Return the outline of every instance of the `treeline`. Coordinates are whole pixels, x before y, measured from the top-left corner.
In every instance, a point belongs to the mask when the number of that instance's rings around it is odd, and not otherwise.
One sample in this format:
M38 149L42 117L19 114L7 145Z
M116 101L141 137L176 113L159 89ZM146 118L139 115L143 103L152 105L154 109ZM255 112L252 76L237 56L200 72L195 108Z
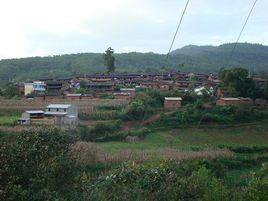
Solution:
M231 52L234 44L225 44L217 47L211 46L187 46L172 52L168 64L165 63L165 55L152 53L139 53L135 52L129 53L115 54L115 63L117 72L134 72L143 71L147 72L168 70L181 71L210 72L218 72L220 68L228 66L234 66L246 68L254 72L259 73L268 70L268 47L256 44L240 43L237 47L234 55L230 57ZM9 59L0 61L0 85L9 81L15 81L39 78L41 76L64 76L75 75L94 72L105 72L103 57L103 54L99 53L82 53L80 54L74 54L57 56L25 58L19 59Z

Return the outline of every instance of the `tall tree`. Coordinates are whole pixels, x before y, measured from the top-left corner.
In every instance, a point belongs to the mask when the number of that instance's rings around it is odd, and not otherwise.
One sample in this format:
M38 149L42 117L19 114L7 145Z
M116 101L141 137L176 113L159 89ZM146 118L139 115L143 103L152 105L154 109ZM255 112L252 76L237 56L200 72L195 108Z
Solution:
M262 93L259 86L258 85L249 75L249 74L248 70L241 68L230 68L228 69L221 69L219 73L219 76L222 82L222 86L226 91L229 96L236 96L249 97L254 99L262 96Z
M110 46L105 52L103 55L104 61L104 65L107 69L107 72L110 73L114 72L115 70L115 59L113 55L114 53L114 51Z
M2 94L3 96L9 99L19 95L18 92L16 85L12 83L8 83L3 89Z

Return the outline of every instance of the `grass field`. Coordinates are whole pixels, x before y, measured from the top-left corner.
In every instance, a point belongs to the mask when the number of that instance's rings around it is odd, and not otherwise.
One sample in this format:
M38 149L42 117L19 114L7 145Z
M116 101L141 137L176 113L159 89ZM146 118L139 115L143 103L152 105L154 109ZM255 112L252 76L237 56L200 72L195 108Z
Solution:
M1 113L0 116L0 126L9 125L14 125L14 123L18 120L19 116L19 114L17 113Z
M144 139L139 142L134 143L118 142L108 142L98 143L98 146L102 147L105 151L119 151L127 149L136 150L156 149L163 148L175 148L185 150L196 148L210 148L217 147L221 145L232 146L268 146L268 126L264 123L255 125L248 125L239 127L219 128L196 128L176 129L165 131L160 131L154 132L150 134Z

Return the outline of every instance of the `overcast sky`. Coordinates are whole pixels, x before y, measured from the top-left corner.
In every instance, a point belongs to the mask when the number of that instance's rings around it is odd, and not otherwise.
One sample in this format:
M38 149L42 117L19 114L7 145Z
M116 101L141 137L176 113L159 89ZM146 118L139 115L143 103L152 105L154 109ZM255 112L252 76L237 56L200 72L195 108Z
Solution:
M187 0L65 0L0 0L0 59L7 58L15 58L33 56L40 56L88 52L103 52L106 48L110 46L114 48L116 52L129 52L133 51L166 53L168 49L173 35L185 4ZM179 33L173 48L174 49L190 44L199 45L218 45L224 43L235 41L240 30L249 12L254 0L191 0ZM254 10L246 28L239 42L261 43L268 46L268 0L259 0Z

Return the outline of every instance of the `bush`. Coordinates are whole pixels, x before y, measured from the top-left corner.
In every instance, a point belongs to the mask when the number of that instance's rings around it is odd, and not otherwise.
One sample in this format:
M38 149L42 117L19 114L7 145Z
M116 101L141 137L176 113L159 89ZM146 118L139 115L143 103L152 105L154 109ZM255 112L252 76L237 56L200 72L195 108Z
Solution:
M268 112L255 109L254 107L227 106L220 107L204 108L198 101L192 105L187 105L184 110L175 112L171 115L167 116L162 114L159 121L155 122L155 124L160 125L165 125L174 126L184 124L194 124L217 123L223 124L238 123L242 123L265 119L268 117Z
M191 164L177 164L173 162L163 163L159 165L150 165L148 166L144 165L126 164L114 171L108 176L98 179L95 183L90 185L88 195L90 199L95 200L231 200L229 191L225 185L218 179L206 168L203 166L199 166Z
M83 125L78 126L78 132L80 136L81 140L88 141L92 141L90 142L97 141L107 141L109 138L109 136L113 136L115 132L120 130L121 126L121 121L116 121L112 123L100 123L96 124L93 128L88 128L87 126L83 126Z
M76 139L73 134L64 133L56 129L47 129L49 130L37 131L39 132L33 131L25 132L19 136L16 142L10 143L5 143L1 144L0 148L1 186L1 198L4 200L48 200L75 199L76 192L73 186L78 184L79 169L69 155L69 145L75 141Z
M232 146L221 145L217 147L222 148L226 148L236 153L263 153L268 152L268 147L266 146L251 146L253 147L245 146L236 146L234 147Z
M136 100L132 101L128 107L127 106L126 112L123 118L125 120L139 120L144 119L148 117L148 115L152 113L152 111L151 107L147 104L140 100Z
M246 193L244 197L244 200L253 201L260 201L267 200L268 196L268 164L266 163L267 164L263 164L262 169L257 172L253 174L248 186L246 188Z
M71 155L76 159L77 163L82 164L90 165L94 165L99 163L103 161L100 159L102 159L104 155L104 152L98 147L93 143L89 142L77 142L71 146Z

